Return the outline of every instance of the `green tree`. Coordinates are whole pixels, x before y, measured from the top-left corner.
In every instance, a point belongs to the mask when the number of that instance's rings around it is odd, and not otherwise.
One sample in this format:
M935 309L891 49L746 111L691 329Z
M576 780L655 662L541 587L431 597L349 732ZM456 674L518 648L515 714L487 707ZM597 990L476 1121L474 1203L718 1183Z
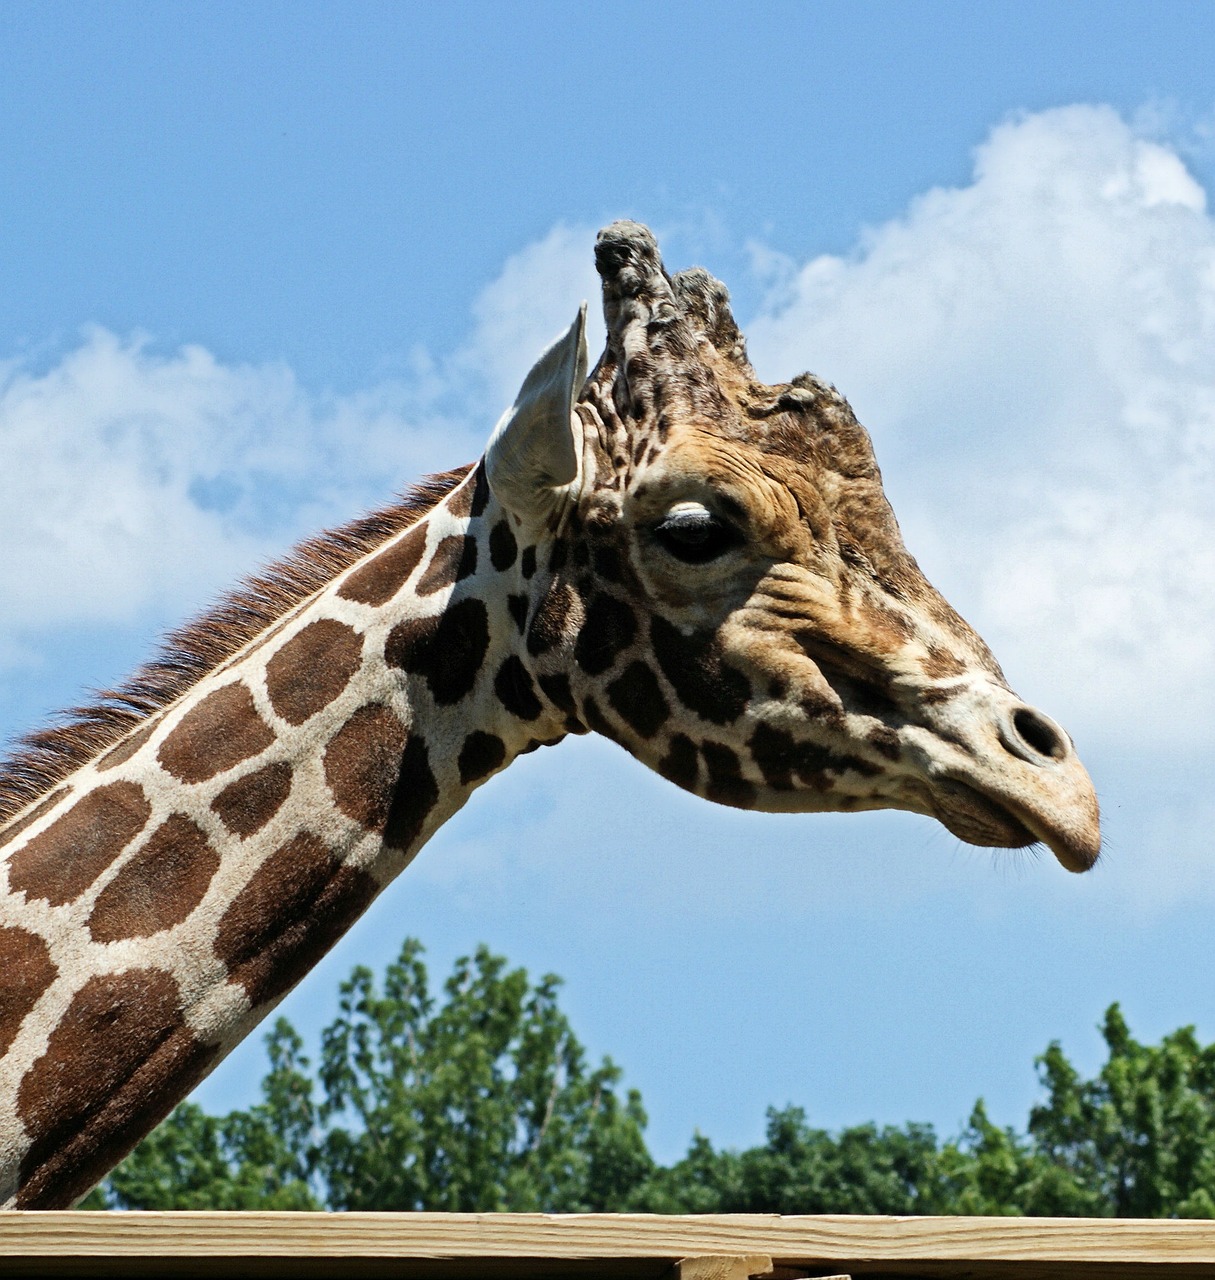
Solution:
M223 1117L210 1116L194 1103L183 1103L114 1171L84 1207L164 1209L232 1209L301 1210L322 1208L322 1203L311 1187L314 1161L315 1108L301 1040L285 1019L278 1019L266 1039L271 1068L262 1081L263 1101L245 1111L236 1110Z
M560 980L549 974L532 986L524 969L512 969L485 948L458 961L439 1001L431 996L420 944L408 939L380 983L362 966L341 987L338 1017L323 1033L318 1078L314 1083L299 1037L285 1019L279 1019L267 1037L270 1064L259 1105L221 1117L208 1116L195 1104L185 1103L128 1157L87 1202L91 1207L182 1208L517 1210L585 1211L622 1209L653 1167L643 1136L646 1119L637 1091L619 1095L620 1070L609 1059L592 1069L557 1002Z
M1083 1080L1054 1042L1039 1061L1048 1099L1031 1111L1028 1129L1036 1150L1060 1171L1060 1187L1072 1208L1062 1210L1098 1216L1158 1217L1162 1216L1215 1217L1215 1045L1200 1046L1192 1026L1168 1033L1157 1047L1139 1043L1131 1035L1117 1003L1107 1010L1102 1030L1109 1057L1094 1080ZM1038 1213L1051 1211L1041 1199L1028 1211Z
M321 1067L326 1121L344 1121L329 1128L320 1157L332 1207L347 1209L424 1208L452 1211L532 1210L575 1211L612 1207L650 1163L643 1139L645 1116L635 1091L622 1101L614 1091L622 1073L608 1059L592 1070L555 998L560 980L549 974L532 988L523 969L507 970L505 961L481 947L472 958L460 959L445 986L446 1002L438 1006L430 997L419 944L409 940L378 991L369 970L357 969L342 989L339 1017L324 1034Z
M669 1169L657 1170L635 1195L636 1206L657 1212L884 1213L897 1214L940 1212L936 1178L937 1142L930 1126L912 1124L902 1128L862 1125L843 1130L837 1135L810 1126L801 1107L768 1110L766 1144L740 1153L715 1152L707 1139L697 1134L686 1157Z
M929 1125L856 1126L833 1133L813 1127L799 1106L768 1110L765 1143L743 1151L719 1150L698 1132L681 1161L657 1167L644 1144L645 1114L637 1091L621 1092L621 1072L608 1058L592 1068L557 1002L560 981L550 974L535 982L483 947L461 959L437 996L432 995L420 945L409 939L380 981L361 967L341 986L338 1016L324 1032L315 1074L291 1025L279 1018L267 1037L269 1066L258 1105L217 1118L186 1102L86 1200L87 1207L166 1208L372 1209L840 1213L923 1213L1116 1216L1215 1216L1215 1046L1201 1046L1192 1028L1181 1028L1153 1047L1134 1040L1116 1004L1102 1023L1108 1058L1094 1079L1085 1079L1054 1042L1037 1061L1044 1099L1031 1110L1025 1132L994 1125L979 1099L963 1132L942 1146Z

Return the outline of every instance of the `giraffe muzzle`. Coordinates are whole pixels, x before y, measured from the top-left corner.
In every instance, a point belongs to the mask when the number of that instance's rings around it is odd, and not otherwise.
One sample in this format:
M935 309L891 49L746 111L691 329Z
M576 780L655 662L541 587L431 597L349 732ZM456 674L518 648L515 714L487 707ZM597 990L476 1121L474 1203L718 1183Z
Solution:
M1099 808L1094 786L1067 733L1051 718L1000 689L993 707L986 697L986 717L971 704L968 731L963 735L971 744L965 764L946 767L932 784L932 808L937 819L959 838L980 846L1020 848L1039 842L1046 844L1064 868L1076 873L1091 869L1101 852ZM974 732L986 719L986 727Z

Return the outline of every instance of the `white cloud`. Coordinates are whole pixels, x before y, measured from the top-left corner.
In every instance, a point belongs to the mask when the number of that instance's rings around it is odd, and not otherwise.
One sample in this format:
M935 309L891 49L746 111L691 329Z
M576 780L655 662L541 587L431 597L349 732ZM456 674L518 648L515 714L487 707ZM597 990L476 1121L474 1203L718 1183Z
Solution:
M1215 226L1202 189L1170 147L1140 135L1108 107L1071 107L1022 117L999 126L978 151L970 186L926 192L896 221L868 231L851 257L823 256L798 264L760 247L755 261L772 283L767 306L748 326L751 351L765 377L785 377L806 366L837 383L873 431L907 539L939 586L983 631L1023 692L1057 709L1085 734L1157 746L1210 742L1215 706L1215 501Z
M510 257L496 280L484 289L474 305L475 328L471 340L453 363L461 370L477 376L484 382L486 406L495 417L512 403L521 381L538 354L571 323L582 301L588 302L588 342L592 363L602 349L604 338L599 280L593 262L594 228L571 228L559 223L543 238Z
M298 536L377 504L422 474L474 459L536 354L569 322L582 298L593 297L592 232L559 227L511 259L475 303L472 332L465 345L442 360L417 350L409 377L345 397L312 394L283 365L227 366L198 345L163 354L144 336L121 338L99 327L86 330L79 344L45 369L23 360L0 362L0 543L7 551L0 563L0 666L22 662L46 628L130 622L149 612L168 617L189 610Z
M1171 804L1153 827L1145 807L1172 765L1160 750L1133 794L1128 748L1209 744L1215 685L1209 678L1215 629L1215 229L1202 192L1174 151L1141 135L1109 109L1076 107L1023 118L998 127L978 153L970 186L926 193L896 222L866 232L853 255L796 262L757 246L756 269L769 283L768 303L745 326L760 374L775 379L809 367L838 383L874 432L897 512L930 576L992 642L1015 685L1118 763L1120 785L1109 810L1116 848L1093 902L1163 912L1203 879L1204 853L1184 831L1206 829L1198 809ZM510 259L474 304L469 339L450 355L416 351L407 376L345 398L312 394L284 366L226 366L197 346L161 354L148 342L95 330L50 367L0 362L0 544L15 551L0 562L0 668L35 650L49 629L185 611L296 535L345 518L423 473L474 458L537 351L591 298L593 355L603 343L589 228L558 227ZM789 856L755 865L756 900L855 900L855 891L885 902L972 881L975 857L928 823L848 819L785 823L776 839ZM552 880L546 849L568 849L586 834L562 781L590 758L570 747L533 782L527 765L506 784L528 836L504 852L498 827L482 836L472 806L428 875L475 886L530 875ZM644 831L616 835L648 866L654 846L696 832L698 902L729 891L739 848L755 838L747 817L692 807L655 778ZM996 895L1033 895L1040 876L1031 868L989 885ZM619 870L629 851L601 849L609 880L645 881ZM632 764L620 761L625 793L650 796ZM661 876L653 899L670 906Z

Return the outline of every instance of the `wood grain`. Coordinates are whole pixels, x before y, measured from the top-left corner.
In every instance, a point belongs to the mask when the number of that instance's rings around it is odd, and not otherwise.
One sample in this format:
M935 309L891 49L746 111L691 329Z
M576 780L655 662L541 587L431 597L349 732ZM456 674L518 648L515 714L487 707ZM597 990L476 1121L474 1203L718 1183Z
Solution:
M668 1274L672 1280L759 1280L772 1274L773 1268L772 1259L766 1255L753 1254L749 1255L705 1255L680 1259Z
M1125 1280L1140 1276L1215 1277L1215 1222L1198 1221L924 1217L783 1216L771 1215L663 1216L658 1215L171 1213L0 1212L0 1275L65 1275L284 1276L296 1280L315 1275L419 1277L632 1277L658 1280L684 1258L759 1255L772 1259L778 1274L878 1276L965 1277L976 1280Z

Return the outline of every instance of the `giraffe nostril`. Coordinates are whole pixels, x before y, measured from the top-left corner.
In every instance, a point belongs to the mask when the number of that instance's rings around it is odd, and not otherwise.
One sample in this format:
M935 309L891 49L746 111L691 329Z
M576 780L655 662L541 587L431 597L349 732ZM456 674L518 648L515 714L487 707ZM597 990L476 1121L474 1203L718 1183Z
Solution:
M1011 717L1011 741L1006 738L1005 745L1027 759L1034 760L1042 758L1058 761L1065 759L1070 753L1070 742L1062 730L1044 715L1027 706L1016 708Z

